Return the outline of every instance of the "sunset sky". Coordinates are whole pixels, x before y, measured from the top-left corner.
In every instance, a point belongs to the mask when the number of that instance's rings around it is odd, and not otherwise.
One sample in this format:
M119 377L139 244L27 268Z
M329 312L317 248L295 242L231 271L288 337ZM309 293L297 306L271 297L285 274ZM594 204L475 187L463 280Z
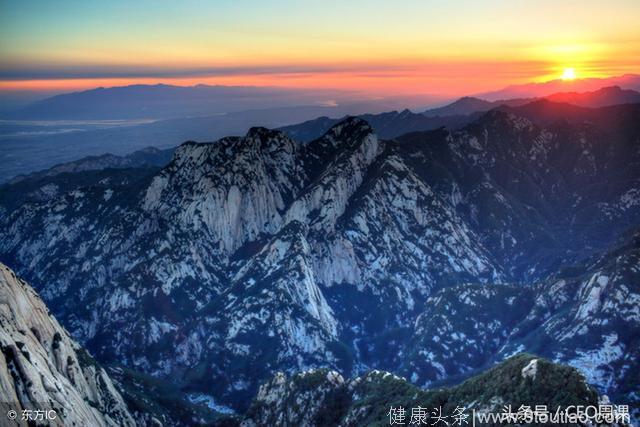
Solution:
M567 68L573 68L577 78L609 76L640 72L640 1L452 1L406 0L386 1L315 1L142 1L0 1L0 91L66 91L103 86L145 83L247 85L345 89L382 96L419 94L454 95L482 92L510 84L559 78Z

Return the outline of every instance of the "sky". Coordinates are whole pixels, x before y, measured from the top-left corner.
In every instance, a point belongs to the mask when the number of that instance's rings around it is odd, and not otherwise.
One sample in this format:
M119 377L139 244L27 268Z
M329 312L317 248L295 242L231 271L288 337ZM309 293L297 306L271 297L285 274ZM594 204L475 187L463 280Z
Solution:
M430 94L443 97L483 92L514 84L558 79L570 67L578 78L611 76L640 72L640 1L485 0L481 1L432 0L268 1L225 0L215 1L111 0L107 2L89 1L0 0L0 93L23 92L49 93L140 83L248 85L322 89L344 89L377 96Z

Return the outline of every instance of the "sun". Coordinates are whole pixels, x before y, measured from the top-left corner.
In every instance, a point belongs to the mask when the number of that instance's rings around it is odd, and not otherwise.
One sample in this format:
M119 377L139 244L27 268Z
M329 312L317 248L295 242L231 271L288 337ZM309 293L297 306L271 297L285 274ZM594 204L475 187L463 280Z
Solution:
M569 80L573 80L576 78L576 74L574 68L565 68L561 77L563 81L564 79L565 81Z

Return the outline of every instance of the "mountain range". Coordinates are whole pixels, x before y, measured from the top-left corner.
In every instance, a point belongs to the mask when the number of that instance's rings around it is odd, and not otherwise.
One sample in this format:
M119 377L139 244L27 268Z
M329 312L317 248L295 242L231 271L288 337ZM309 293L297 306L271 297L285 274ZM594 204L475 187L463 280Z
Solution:
M363 119L370 123L379 136L386 139L393 138L409 132L431 130L443 127L455 130L477 119L483 113L493 108L518 107L544 100L568 100L573 105L585 107L596 107L629 103L640 99L639 92L612 87L607 87L593 92L577 93L555 93L541 99L528 98L504 100L492 102L470 97L465 97L443 107L416 114L409 110L378 112L380 107L366 102L333 106L303 106L244 111L206 116L170 119L139 123L139 121L51 121L39 122L7 121L0 123L0 144L3 149L0 153L0 183L11 179L78 160L86 156L93 158L106 154L124 156L149 147L165 150L175 147L176 141L192 140L210 141L229 135L242 135L252 126L279 127L296 140L307 142L319 137L332 126L350 115L358 114ZM555 114L548 107L550 120L555 120ZM91 164L91 159L83 159L82 164Z
M3 119L20 120L88 120L139 119L143 118L156 120L210 115L249 110L286 107L293 105L319 105L320 101L345 97L339 91L319 92L270 87L238 86L214 86L201 84L193 86L178 86L162 84L152 85L139 84L126 86L105 88L101 87L84 91L61 94L34 102L15 111L3 113Z
M136 151L151 147L163 150L175 148L177 144L186 140L213 141L228 135L242 135L252 126L279 127L296 123L329 114L340 116L347 114L359 114L365 111L371 111L372 105L364 103L341 106L300 106L251 110L213 115L152 121L116 121L116 125L104 126L104 121L43 121L0 121L0 183L5 182L19 175L26 175L62 164L76 161L85 157L109 155L126 156Z
M273 402L286 404L290 387L285 376L260 389L278 370L291 374L323 368L337 372L313 380L329 382L327 394L304 397L311 406L330 396L343 396L340 420L358 420L357 403L365 394L351 391L364 380L354 379L346 394L339 377L356 379L375 369L397 373L416 386L432 388L457 383L523 351L577 368L597 392L637 407L640 324L640 233L640 103L591 108L538 100L519 106L503 106L469 117L453 129L420 130L388 139L376 133L415 119L410 111L367 118L324 119L281 130L252 127L245 136L224 138L214 143L187 142L178 147L166 166L74 171L60 174L43 174L0 187L0 258L34 286L69 333L105 366L118 365L171 383L179 392L242 412L259 425L273 418ZM504 367L519 373L532 359L519 358ZM275 386L279 398L269 398Z
M212 116L249 111L278 109L296 107L325 107L342 113L379 112L402 106L417 107L444 99L427 95L375 97L355 91L267 86L232 86L199 84L191 86L182 86L163 84L135 84L126 86L101 87L75 92L64 93L29 102L25 100L19 108L10 109L10 104L16 104L9 94L0 94L0 101L4 106L0 112L0 119L14 121L47 121L150 120L161 120Z
M397 105L417 108L421 105L428 105L439 100L433 96L409 97L391 97L376 99L354 92L335 90L301 90L277 87L235 86L208 85L180 86L162 84L150 85L139 84L126 86L90 89L82 91L60 94L36 101L13 111L2 112L2 119L15 120L114 120L151 119L156 120L207 116L252 110L283 108L294 106L354 106L358 104L370 113L385 111ZM631 74L621 76L602 78L590 78L570 80L558 80L509 86L498 91L479 94L474 98L468 97L467 103L487 100L491 102L547 97L556 93L597 91L601 88L616 86L629 90L640 91L640 76ZM342 114L358 114L357 109L352 108ZM457 115L465 112L449 112L441 115Z
M476 120L485 112L495 109L501 109L526 117L543 126L559 120L582 120L588 118L588 108L594 108L636 103L640 103L640 93L633 90L625 90L614 85L591 92L561 92L538 98L521 98L492 101L471 97L464 97L442 107L427 110L421 113L414 113L407 109L400 112L396 111L377 114L365 114L358 116L368 122L382 138L394 138L410 132L431 130L443 127L455 130ZM280 128L293 138L303 141L310 141L320 136L332 126L343 119L332 119L325 116L309 121Z
M38 180L43 177L87 171L101 170L115 168L121 169L128 168L136 168L146 166L165 166L170 160L173 153L173 148L162 150L152 147L148 147L129 154L121 156L110 154L105 154L98 156L88 156L75 161L59 164L47 169L31 173L27 175L18 175L8 182L11 184L24 180Z
M595 77L591 78L578 78L571 80L554 79L549 81L528 83L511 85L496 91L487 92L476 95L477 97L491 101L504 99L545 97L551 94L561 92L583 92L596 91L604 87L618 86L625 89L640 91L640 75L636 74L624 74L626 75L599 78Z

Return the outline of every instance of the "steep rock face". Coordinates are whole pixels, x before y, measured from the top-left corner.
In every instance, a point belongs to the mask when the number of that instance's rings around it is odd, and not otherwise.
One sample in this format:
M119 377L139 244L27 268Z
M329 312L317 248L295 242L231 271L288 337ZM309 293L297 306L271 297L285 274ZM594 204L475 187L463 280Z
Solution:
M219 251L227 256L248 241L254 240L262 233L274 233L282 223L281 214L304 181L304 176L296 158L297 144L280 133L261 128L252 128L244 138L226 138L215 144L186 143L178 149L171 164L156 176L146 191L142 206L148 214L159 216L197 232L207 233L212 240L220 243Z
M439 197L406 165L392 148L380 155L369 171L366 182L351 199L347 210L338 222L335 234L314 239L316 277L327 289L343 329L344 340L353 343L359 372L367 366L391 368L397 360L382 363L383 355L399 350L398 336L383 337L386 330L409 326L423 309L426 297L439 288L469 281L482 282L502 280L501 269L467 226L450 206ZM343 301L355 301L345 305Z
M286 221L296 220L308 223L311 229L317 233L333 233L337 219L343 214L351 197L363 182L367 169L381 151L382 147L377 137L366 123L356 119L350 119L335 126L321 138L309 144L305 151L305 164L310 171L318 171L312 182L293 203L287 212Z
M0 355L0 385L3 401L20 414L23 409L54 409L57 413L57 422L61 425L132 426L137 425L108 375L67 333L49 313L45 305L31 288L4 265L0 264L0 343L2 351Z
M310 247L305 238L305 226L293 220L284 228L257 254L237 272L230 287L213 303L202 312L206 317L203 328L209 327L218 333L209 336L206 343L208 350L203 356L209 366L205 376L215 378L218 383L227 385L225 393L227 397L247 398L247 390L253 390L256 381L251 372L268 372L276 369L294 371L304 370L316 366L331 366L343 369L350 361L340 349L337 321L322 292L316 283L311 263Z
M527 155L519 149L522 144L513 142L536 136L531 124L523 119L519 125L517 121L510 122L499 113L491 117L485 118L484 127L477 123L456 133L441 130L428 133L408 135L401 138L400 146L404 160L418 172L423 180L430 183L434 191L451 204L477 234L484 245L507 269L508 276L520 278L530 270L536 271L535 259L530 259L529 247L544 245L552 247L557 244L546 228L546 223L539 210L528 200L522 201L517 198L525 192L528 198L536 198L541 192L523 172L522 168L512 166L518 157ZM521 187L509 193L499 180L521 182ZM493 153L495 146L509 154Z
M366 184L351 201L348 214L341 218L338 245L345 246L344 241L348 241L354 252L361 275L351 282L377 290L383 288L379 283L384 280L399 281L402 292L407 294L418 288L423 296L431 291L430 284L444 284L449 276L452 283L468 280L500 280L499 269L471 231L452 209L435 194L401 159L393 150L389 150L370 171ZM328 266L324 271L330 274L332 260L336 258L329 256L327 260ZM390 278L388 272L392 269L396 273ZM324 283L340 282L334 278Z

